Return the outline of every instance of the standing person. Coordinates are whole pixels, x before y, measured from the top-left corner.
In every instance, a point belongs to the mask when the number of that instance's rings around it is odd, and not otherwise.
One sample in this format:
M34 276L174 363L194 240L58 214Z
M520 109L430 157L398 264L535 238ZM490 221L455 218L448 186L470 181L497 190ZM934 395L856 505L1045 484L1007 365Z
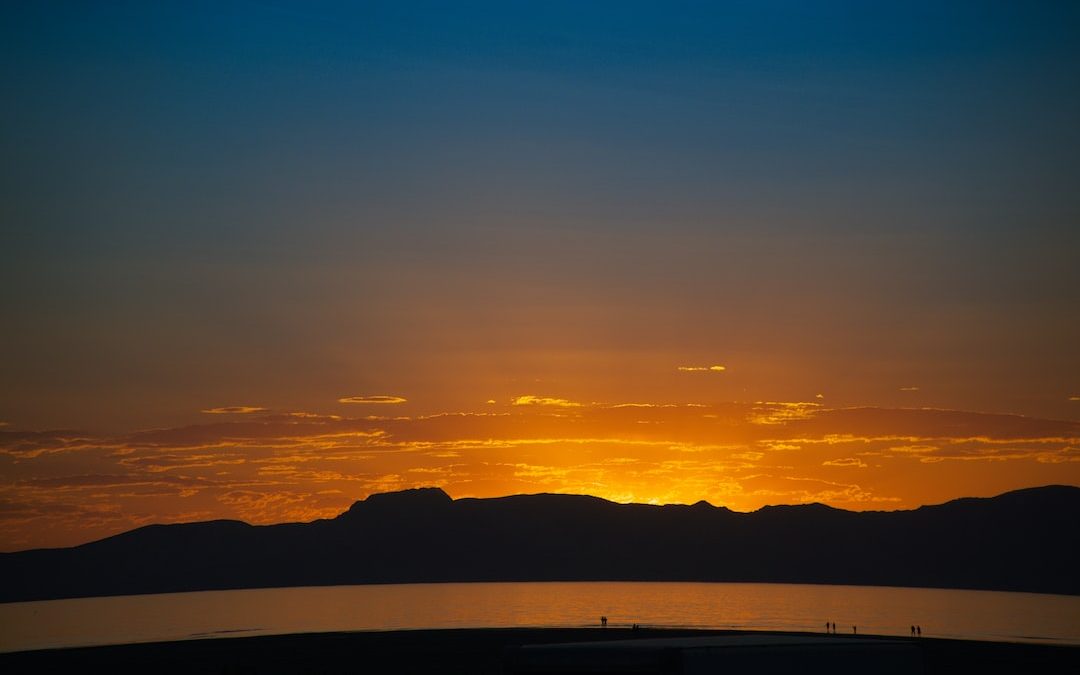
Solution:
M918 638L919 637L921 637L921 625L917 625L916 628Z
M916 630L915 625L911 625L910 632L910 634L913 638L916 634Z
M853 630L853 634L857 634L857 627L854 625L852 626Z

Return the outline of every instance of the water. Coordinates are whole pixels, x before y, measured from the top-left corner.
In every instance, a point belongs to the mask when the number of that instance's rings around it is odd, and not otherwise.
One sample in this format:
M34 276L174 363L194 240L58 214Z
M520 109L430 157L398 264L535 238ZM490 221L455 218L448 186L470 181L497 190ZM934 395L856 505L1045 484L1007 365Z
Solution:
M850 632L855 624L860 634L908 635L911 624L921 624L924 636L1080 644L1080 597L979 591L814 585L640 582L416 584L262 589L112 597L0 604L0 651L215 637L333 631L489 627L560 627L596 625L603 614L612 626L634 623L651 626L823 632L826 620L836 622L838 632Z

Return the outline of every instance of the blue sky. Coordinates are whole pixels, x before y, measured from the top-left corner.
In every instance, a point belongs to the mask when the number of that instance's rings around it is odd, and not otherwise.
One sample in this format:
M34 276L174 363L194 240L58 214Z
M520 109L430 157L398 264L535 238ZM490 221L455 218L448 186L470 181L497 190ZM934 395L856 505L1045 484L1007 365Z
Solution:
M433 411L465 406L536 383L548 394L610 401L617 393L662 399L805 399L825 390L840 403L910 404L1076 417L1080 292L1077 177L1080 172L1080 11L1067 3L41 3L4 7L0 39L7 104L0 112L3 187L0 307L10 327L0 338L0 420L23 427L120 427L184 421L205 406L243 404L320 408L347 394L407 394ZM700 361L732 364L723 386L658 382L649 369ZM911 402L898 389L918 385L924 398Z

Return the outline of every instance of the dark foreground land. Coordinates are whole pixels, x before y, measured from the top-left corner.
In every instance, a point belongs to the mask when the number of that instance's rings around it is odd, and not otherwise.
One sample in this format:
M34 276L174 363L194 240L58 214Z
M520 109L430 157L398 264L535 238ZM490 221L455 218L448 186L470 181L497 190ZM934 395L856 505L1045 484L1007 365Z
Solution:
M723 637L776 635L822 642L827 650L834 640L838 648L872 646L876 639L870 636L742 633L723 631L660 629L574 628L568 629L489 629L332 633L201 640L37 651L0 654L0 673L150 673L157 675L200 673L215 674L395 673L479 673L532 672L521 666L524 646L562 643ZM929 674L967 672L989 675L1000 673L1080 673L1080 647L1033 644L997 643L925 638L914 640L887 637L887 641L917 654L915 671ZM644 670L612 664L598 668L594 665L587 670L561 669L557 672L682 672L665 668ZM790 672L830 672L834 669L800 669Z
M692 505L619 504L588 496L548 494L453 500L438 487L372 495L332 520L259 526L233 521L151 525L78 547L0 553L0 602L230 589L369 584L504 581L695 581L830 584L995 590L1080 595L1080 575L1075 574L1080 545L1071 533L1080 517L1080 486L1043 486L983 499L967 498L908 511L850 512L818 504L764 507L753 513L739 513L703 502ZM926 565L926 551L934 551L934 564Z

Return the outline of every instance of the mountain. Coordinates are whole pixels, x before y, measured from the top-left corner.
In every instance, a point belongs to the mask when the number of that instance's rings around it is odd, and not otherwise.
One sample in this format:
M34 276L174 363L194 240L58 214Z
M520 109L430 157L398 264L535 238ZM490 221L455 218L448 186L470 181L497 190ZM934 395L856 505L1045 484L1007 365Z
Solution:
M690 506L619 504L588 496L549 494L453 500L437 487L371 495L334 519L264 526L225 520L173 525L152 525L77 547L0 554L0 602L95 596L239 588L414 582L561 580L649 580L775 582L940 587L1080 594L1080 542L1075 525L1080 521L1080 487L1048 486L1006 493L992 498L967 498L908 511L850 512L819 504L765 507L753 513L738 513L702 502Z

